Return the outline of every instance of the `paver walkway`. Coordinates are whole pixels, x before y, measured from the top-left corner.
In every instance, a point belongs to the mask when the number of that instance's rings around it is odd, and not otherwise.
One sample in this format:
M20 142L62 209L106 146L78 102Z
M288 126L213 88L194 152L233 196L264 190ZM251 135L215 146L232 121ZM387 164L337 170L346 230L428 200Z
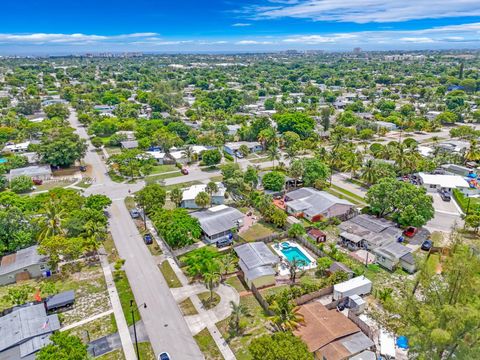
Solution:
M112 306L123 350L127 360L136 360L136 355L132 341L129 334L129 330L127 324L115 284L107 256L105 254L105 249L102 247L99 252L100 254L100 259L106 282L111 304Z
M66 331L79 326L83 325L87 323L98 319L111 314L114 311L111 309L107 311L106 311L88 318L82 320L66 326L61 328L60 331Z

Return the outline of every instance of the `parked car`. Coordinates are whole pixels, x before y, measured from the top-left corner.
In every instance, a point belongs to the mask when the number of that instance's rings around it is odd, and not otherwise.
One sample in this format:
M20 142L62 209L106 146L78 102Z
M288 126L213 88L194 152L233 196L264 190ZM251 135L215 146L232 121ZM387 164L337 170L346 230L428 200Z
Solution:
M415 227L413 227L411 226L404 230L403 234L408 237L412 237L415 236L418 231L419 230Z
M160 354L159 353L158 360L171 360L171 359L170 355L166 352L164 352Z
M447 202L451 201L451 195L446 191L441 191L439 192L441 197L443 201L447 201Z
M433 242L430 240L426 240L422 243L421 248L422 250L426 251L430 251L430 250L433 246Z
M219 240L216 244L217 248L220 248L228 246L232 244L233 243L233 239L228 238L228 239Z
M134 219L136 219L140 217L140 215L141 215L139 210L137 209L131 209L130 212L131 217Z
M38 179L34 179L32 180L34 185L42 185L43 181L44 180Z
M87 167L85 165L81 165L79 168L81 172L86 172L87 171Z
M153 239L151 234L149 233L148 233L143 236L143 237L145 244L149 245L153 243Z
M183 169L182 167L181 172L183 175L188 175L189 173L188 169L184 168Z

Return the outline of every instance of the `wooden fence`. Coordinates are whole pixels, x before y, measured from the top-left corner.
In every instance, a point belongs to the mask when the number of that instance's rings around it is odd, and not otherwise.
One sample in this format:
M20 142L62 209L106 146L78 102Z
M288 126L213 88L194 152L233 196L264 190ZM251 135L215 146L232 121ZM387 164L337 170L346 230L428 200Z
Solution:
M298 236L300 237L296 237L296 241L297 241L303 245L305 247L311 251L316 255L320 257L324 257L327 256L326 254L315 245L313 244L302 236Z
M299 306L326 295L334 293L333 292L333 286L328 286L330 287L323 288L319 290L299 297L294 300L297 306Z
M270 316L274 315L274 313L269 309L269 305L267 301L265 300L261 294L253 284L253 282L250 286L251 291L266 313L267 314Z

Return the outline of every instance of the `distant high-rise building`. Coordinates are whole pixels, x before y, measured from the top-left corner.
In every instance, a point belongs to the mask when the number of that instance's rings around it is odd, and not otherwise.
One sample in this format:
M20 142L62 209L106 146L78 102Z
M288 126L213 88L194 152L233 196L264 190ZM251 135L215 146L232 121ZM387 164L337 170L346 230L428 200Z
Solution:
M353 50L353 52L357 54L362 52L362 49L359 47L355 47Z

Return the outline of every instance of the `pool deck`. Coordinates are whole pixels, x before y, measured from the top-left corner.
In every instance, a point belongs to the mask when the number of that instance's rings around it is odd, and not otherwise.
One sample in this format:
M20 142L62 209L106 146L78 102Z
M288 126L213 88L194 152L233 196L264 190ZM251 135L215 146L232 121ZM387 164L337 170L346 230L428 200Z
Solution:
M292 241L284 241L278 244L278 246L282 246L283 243L288 243L292 247L298 248L310 262L310 264L306 266L302 266L299 270L307 270L316 268L317 266L316 260L300 245ZM282 276L290 274L289 273L288 265L280 263L279 268L279 274ZM282 250L275 245L271 248L279 255L284 262L288 262L287 257L283 254Z

